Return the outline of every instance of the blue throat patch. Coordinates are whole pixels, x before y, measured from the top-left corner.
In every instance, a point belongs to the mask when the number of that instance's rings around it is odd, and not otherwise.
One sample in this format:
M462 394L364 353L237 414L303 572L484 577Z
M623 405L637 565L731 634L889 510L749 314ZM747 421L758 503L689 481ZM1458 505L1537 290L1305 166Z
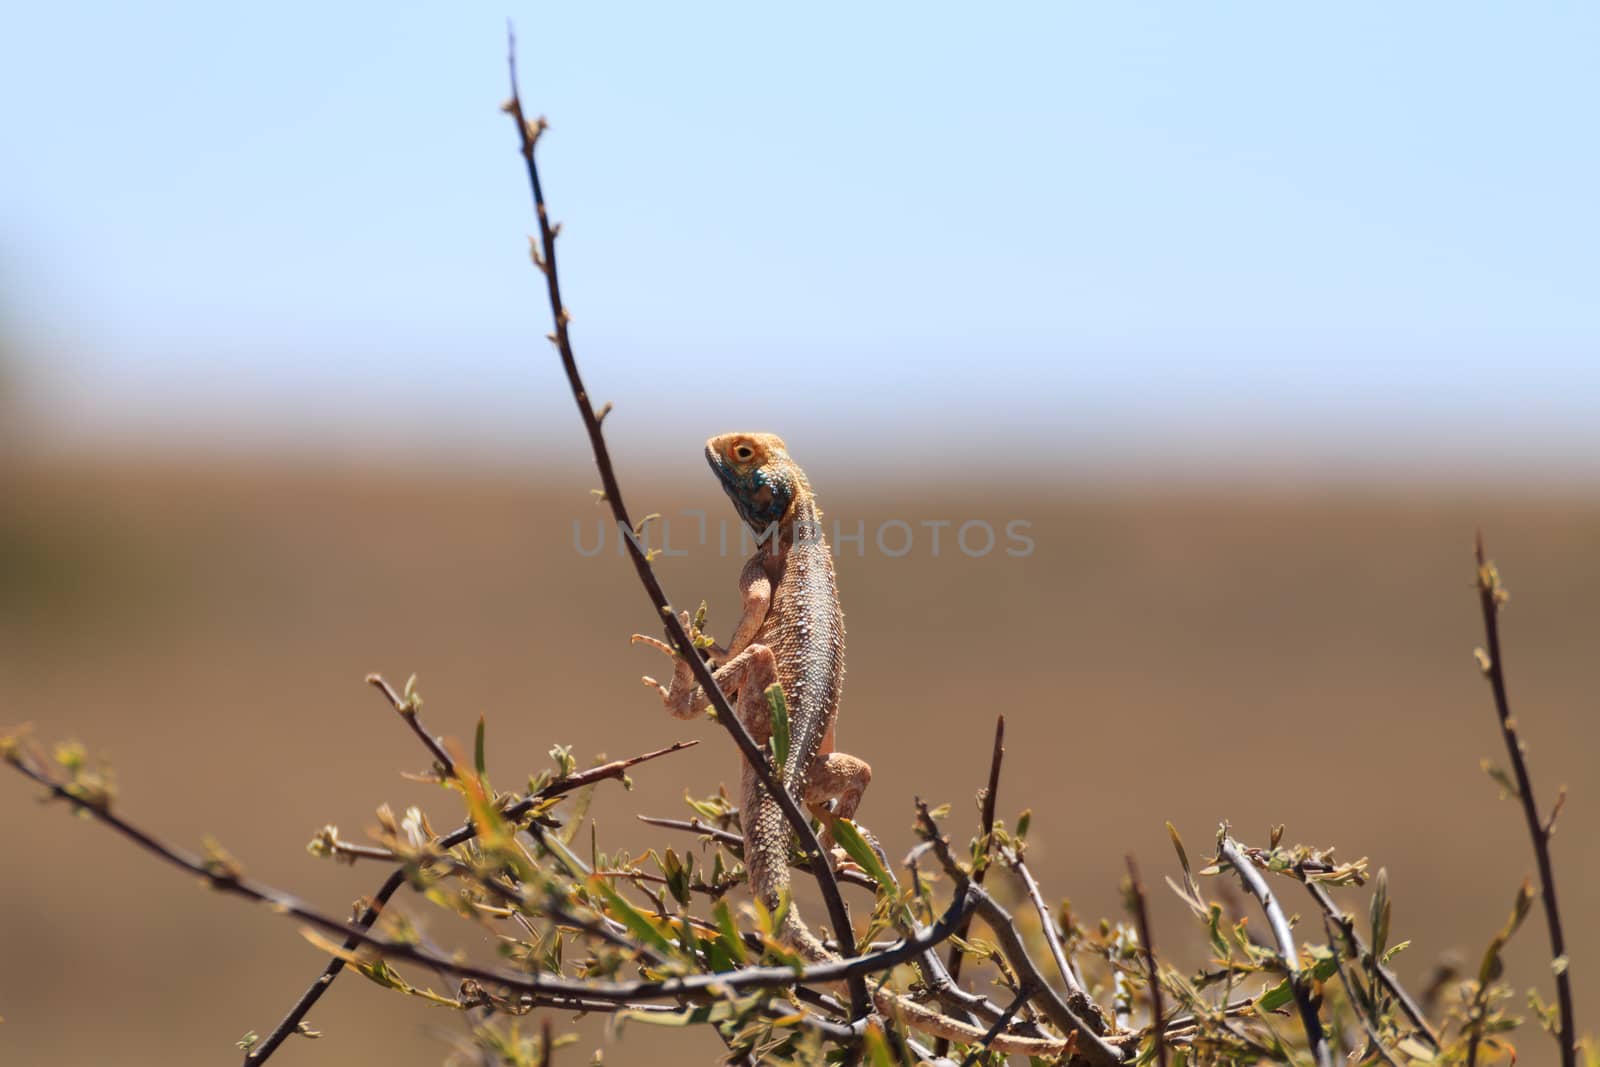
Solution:
M744 521L759 532L774 523L779 522L787 511L793 497L793 490L785 481L769 477L765 470L758 468L742 476L735 470L724 468L718 472L722 477L725 490Z

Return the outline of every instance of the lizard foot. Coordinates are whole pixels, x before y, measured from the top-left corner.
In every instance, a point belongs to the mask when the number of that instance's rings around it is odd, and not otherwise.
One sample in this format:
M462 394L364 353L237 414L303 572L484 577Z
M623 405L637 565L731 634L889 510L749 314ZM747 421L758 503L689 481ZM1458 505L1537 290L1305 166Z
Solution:
M674 659L679 658L678 650L668 642L642 634L634 633L630 638L630 643L644 645L653 648ZM688 611L680 611L679 621L693 642L698 642L705 635L695 624L694 619Z

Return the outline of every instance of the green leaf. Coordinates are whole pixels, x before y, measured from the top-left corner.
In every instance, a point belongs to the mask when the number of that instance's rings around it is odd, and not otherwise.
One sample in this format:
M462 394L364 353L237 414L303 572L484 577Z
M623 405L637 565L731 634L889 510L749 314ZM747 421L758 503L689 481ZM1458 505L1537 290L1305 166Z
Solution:
M717 902L713 910L713 916L720 933L719 943L736 964L743 965L746 960L745 947L733 918L728 902L724 899Z
M1287 978L1261 995L1257 1001L1257 1006L1260 1011L1276 1011L1287 1007L1294 1002L1293 990ZM1317 960L1309 970L1303 973L1302 977L1308 976L1320 982L1325 982L1334 976L1338 969L1338 959L1334 954L1330 954Z
M1387 946L1390 924L1391 908L1388 893L1388 880L1386 868L1380 868L1377 874L1370 906L1369 920L1371 928L1372 944L1371 950L1374 956L1382 956Z
M781 684L775 683L764 691L771 717L771 746L774 763L774 771L781 782L787 763L791 742L790 725L785 696Z
M674 850L669 846L663 855L658 858L658 865L661 869L666 880L668 890L680 905L687 906L690 901L690 882L689 873Z
M879 857L853 822L844 818L837 818L833 821L832 832L834 839L857 864L870 875L883 891L892 895L897 888L891 875L884 867Z
M1410 946L1411 942L1409 939L1404 941L1399 942L1384 952L1381 961L1382 963L1387 964L1396 956Z
M475 747L475 767L480 779L486 776L486 762L485 745L486 723L484 716L480 715L476 728Z
M673 944L657 927L653 921L626 901L615 889L606 878L596 875L589 878L589 885L603 896L618 918L638 937L650 947L666 957L674 956L676 952Z

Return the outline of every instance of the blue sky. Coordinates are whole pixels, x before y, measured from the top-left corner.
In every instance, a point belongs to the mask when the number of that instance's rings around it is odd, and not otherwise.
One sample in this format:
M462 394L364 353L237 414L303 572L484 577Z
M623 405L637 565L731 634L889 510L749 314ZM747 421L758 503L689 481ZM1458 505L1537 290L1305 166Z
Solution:
M822 449L910 464L1172 466L1462 467L1476 449L1526 470L1594 471L1600 451L1600 138L1595 137L1600 10L1589 4L1093 5L566 5L288 4L224 9L203 3L29 5L9 13L0 58L7 133L0 177L0 299L28 360L35 418L67 437L386 455L398 449L535 459L574 430L524 240L531 221L504 98L504 16L518 22L526 103L554 123L542 152L578 347L596 395L619 403L613 433L666 451L727 428L772 428Z

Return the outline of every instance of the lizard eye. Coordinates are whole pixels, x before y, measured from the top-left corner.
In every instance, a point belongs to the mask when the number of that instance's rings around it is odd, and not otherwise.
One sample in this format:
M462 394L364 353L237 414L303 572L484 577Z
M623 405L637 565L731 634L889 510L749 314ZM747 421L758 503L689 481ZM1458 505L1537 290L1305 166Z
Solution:
M748 462L753 459L755 454L754 450L750 444L744 442L740 442L731 449L734 458L741 462Z

